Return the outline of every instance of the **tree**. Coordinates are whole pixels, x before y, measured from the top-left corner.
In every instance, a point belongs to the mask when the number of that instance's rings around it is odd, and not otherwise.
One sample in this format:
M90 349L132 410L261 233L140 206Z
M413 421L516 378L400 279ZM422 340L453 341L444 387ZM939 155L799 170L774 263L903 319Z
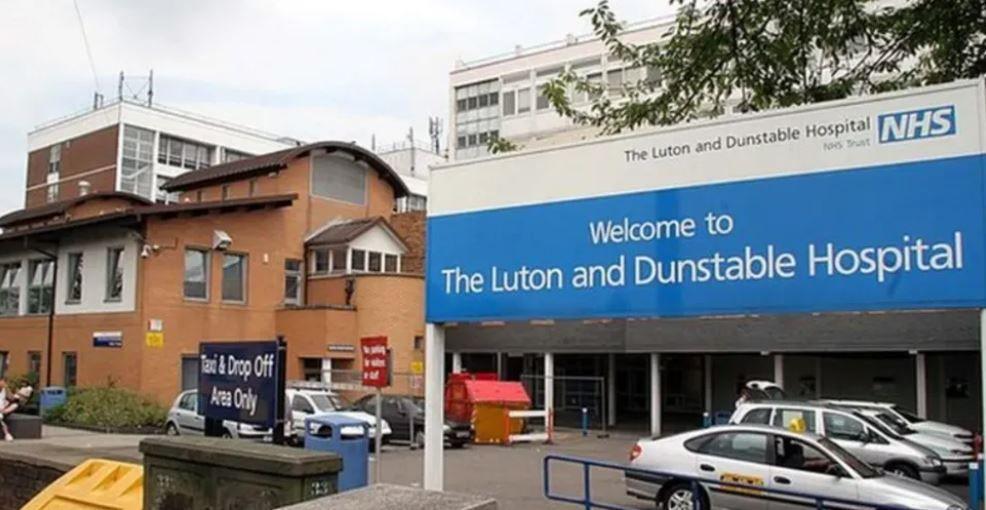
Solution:
M679 9L674 23L660 40L638 46L621 40L622 27L606 0L601 0L595 7L582 11L611 55L621 60L626 69L646 69L645 76L616 90L607 89L606 84L568 71L543 86L542 91L557 112L579 124L599 127L604 135L644 126L675 124L702 116L717 116L730 107L742 112L791 106L982 74L985 49L983 0L917 0L901 8L881 7L881 1L862 0L670 0ZM571 102L572 90L592 98L588 105L578 106Z

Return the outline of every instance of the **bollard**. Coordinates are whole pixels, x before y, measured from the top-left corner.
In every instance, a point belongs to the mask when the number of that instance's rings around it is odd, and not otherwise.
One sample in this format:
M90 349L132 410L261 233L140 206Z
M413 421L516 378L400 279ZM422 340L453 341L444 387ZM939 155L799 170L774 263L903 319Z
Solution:
M983 473L981 461L969 462L969 508L981 508L983 496Z
M588 435L589 420L588 419L588 409L584 407L582 409L582 436L585 437Z
M707 411L703 413L703 428L707 428L711 426L712 424L712 420L710 412Z

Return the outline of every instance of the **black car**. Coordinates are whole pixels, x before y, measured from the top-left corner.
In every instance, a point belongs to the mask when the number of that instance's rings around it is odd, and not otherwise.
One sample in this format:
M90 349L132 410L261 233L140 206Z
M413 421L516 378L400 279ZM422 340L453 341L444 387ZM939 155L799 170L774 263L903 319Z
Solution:
M398 395L384 395L382 401L381 417L389 423L392 431L389 440L403 440L411 442L419 447L423 447L425 439L424 432L424 400L418 397ZM444 439L453 448L459 448L472 441L474 435L471 424L454 422L446 420L444 428ZM376 413L376 395L368 395L359 400L353 405L353 409L372 414Z

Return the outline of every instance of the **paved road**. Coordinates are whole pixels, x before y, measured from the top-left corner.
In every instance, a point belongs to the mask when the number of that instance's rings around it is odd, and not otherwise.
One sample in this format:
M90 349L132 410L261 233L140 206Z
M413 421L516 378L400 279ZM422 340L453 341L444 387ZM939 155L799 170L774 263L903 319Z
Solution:
M542 476L542 459L548 452L625 463L637 436L620 433L604 440L593 436L584 438L574 433L560 432L555 445L473 446L460 450L446 450L446 490L491 496L497 500L501 510L551 510L578 507L548 501L543 497ZM6 455L31 457L66 470L85 459L96 457L139 463L142 459L137 447L143 436L103 434L46 426L43 440L22 440L9 443L0 442L0 458ZM410 450L403 446L389 446L384 449L382 470L384 482L420 487L422 476L422 452ZM595 499L639 509L652 509L653 505L624 496L621 476L614 472L601 471L593 474L592 490ZM577 496L582 492L581 472L575 467L553 469L553 492ZM958 481L945 487L957 495L965 496L968 491L964 482Z

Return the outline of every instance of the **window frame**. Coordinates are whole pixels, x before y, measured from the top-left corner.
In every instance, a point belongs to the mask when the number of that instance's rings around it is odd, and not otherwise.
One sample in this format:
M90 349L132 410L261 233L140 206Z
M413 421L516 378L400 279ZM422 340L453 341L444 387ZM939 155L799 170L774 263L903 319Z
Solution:
M62 357L63 361L62 372L63 386L66 388L76 387L78 383L78 374L79 362L78 353L75 351L62 351ZM68 360L70 357L73 361L72 379L70 383L68 377Z
M83 276L84 253L80 251L67 253L67 266L66 289L65 304L78 304L82 302L83 286ZM74 297L74 292L78 292L78 297Z
M249 257L247 253L237 252L223 252L222 261L222 276L220 298L223 303L232 304L246 304L248 301L248 285L249 263ZM226 261L227 257L236 257L240 259L241 276L240 287L241 299L231 299L226 297L226 273Z
M57 143L49 147L49 157L46 175L60 175L60 167L62 147L62 143Z
M285 276L284 281L285 286L283 296L284 304L299 306L302 302L304 279L304 262L299 259L286 258L284 262L284 272ZM297 279L295 294L292 298L288 296L288 287L287 283L289 276ZM297 269L290 269L288 266L289 263L297 263Z
M125 280L124 261L125 247L119 246L107 247L106 256L106 268L104 294L104 302L110 303L115 302L122 302ZM116 274L119 273L119 278L120 282L118 295L114 296ZM119 256L113 257L115 253Z
M349 271L353 273L357 272L362 273L368 272L367 268L368 266L368 251L363 249L352 248L348 249L350 253L349 257L351 262L349 264ZM357 251L363 256L358 258L360 266L358 269L356 263L358 259L357 256Z
M23 264L21 261L13 261L0 264L0 317L10 317L20 315L20 307L22 292L22 286L19 281ZM7 280L8 272L12 269L16 270L14 274L10 279L11 286L5 286L3 282ZM6 311L9 309L4 305L9 301L13 301L13 307L11 312Z
M195 246L186 246L183 253L183 278L181 283L182 289L182 295L185 300L197 302L210 302L210 289L212 251L206 248ZM197 252L203 254L203 271L204 297L193 296L189 296L186 291L187 276L188 270L188 262L187 255L189 251Z
M55 269L54 261L42 258L40 259L31 259L28 264L27 295L28 299L27 308L27 315L44 315L50 313L54 308L54 276L53 272ZM40 265L49 265L49 274L51 274L51 280L52 284L37 286L31 284L34 279L34 273ZM40 289L41 293L39 300L40 305L44 305L44 300L45 288L49 294L49 303L50 309L40 309L37 311L31 311L31 293L36 289Z

